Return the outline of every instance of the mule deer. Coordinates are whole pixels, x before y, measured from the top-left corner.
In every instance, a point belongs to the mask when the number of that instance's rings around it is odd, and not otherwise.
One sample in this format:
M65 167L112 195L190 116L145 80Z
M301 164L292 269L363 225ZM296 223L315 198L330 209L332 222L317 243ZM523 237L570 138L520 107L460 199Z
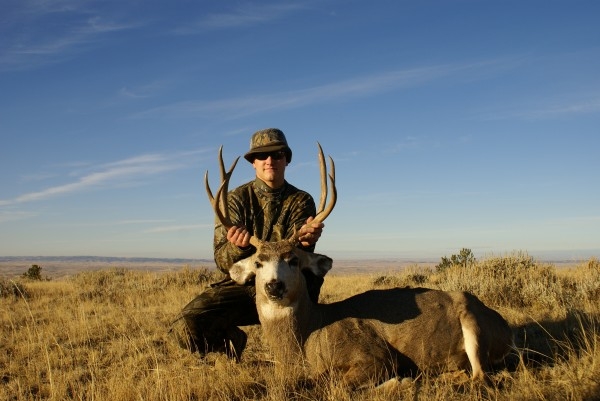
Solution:
M234 264L229 271L230 277L240 285L255 279L257 308L264 338L274 353L276 360L284 364L294 364L301 360L307 361L313 376L334 372L340 375L345 383L355 388L380 383L400 375L413 375L420 371L440 372L458 369L470 369L472 379L483 379L493 363L502 359L511 349L513 342L511 329L499 313L489 308L473 295L465 292L447 292L424 288L399 288L380 290L371 290L331 304L315 304L309 298L302 269L308 269L322 277L332 268L332 259L324 255L303 251L297 247L299 232L293 238L277 242L265 242L253 237L251 242L256 248L255 254ZM331 212L336 202L335 175L332 158L330 178L332 196L326 208L327 189L326 168L322 150L319 144L319 154L321 173L321 200L315 220L322 222ZM207 192L217 216L226 227L232 227L227 214L226 188L236 163L225 173L220 153L222 184L214 198L205 175Z

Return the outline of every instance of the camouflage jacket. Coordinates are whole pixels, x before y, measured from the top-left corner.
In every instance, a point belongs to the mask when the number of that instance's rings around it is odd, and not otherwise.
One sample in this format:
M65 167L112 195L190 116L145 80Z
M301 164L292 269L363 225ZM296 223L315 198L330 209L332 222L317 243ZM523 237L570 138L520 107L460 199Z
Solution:
M251 234L261 240L270 241L277 241L288 238L306 222L307 218L316 214L316 208L314 200L311 195L293 186L286 181L283 187L275 190L270 188L257 177L255 180L240 186L229 192L228 199L230 219L234 225L244 225ZM214 256L217 267L226 274L232 264L253 254L256 249L252 246L247 249L241 249L228 241L226 237L227 232L218 220L216 220L214 234ZM313 252L315 245L302 249Z

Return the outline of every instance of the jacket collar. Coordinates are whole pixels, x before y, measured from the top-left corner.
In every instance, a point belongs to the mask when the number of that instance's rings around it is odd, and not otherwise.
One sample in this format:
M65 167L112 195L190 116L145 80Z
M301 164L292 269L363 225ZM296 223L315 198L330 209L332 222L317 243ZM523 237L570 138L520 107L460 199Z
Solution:
M256 193L261 197L265 199L273 200L275 199L279 199L283 196L287 189L289 184L285 180L284 183L280 188L274 189L270 187L264 182L257 177L252 184L253 188L254 188Z

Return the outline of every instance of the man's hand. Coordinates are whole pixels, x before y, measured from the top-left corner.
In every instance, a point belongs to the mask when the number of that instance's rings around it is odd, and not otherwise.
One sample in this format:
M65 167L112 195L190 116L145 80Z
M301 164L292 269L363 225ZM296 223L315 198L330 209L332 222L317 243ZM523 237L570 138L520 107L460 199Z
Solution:
M309 217L306 222L300 229L299 241L303 247L307 247L315 244L321 236L324 225L323 223L312 223L314 217Z
M227 233L227 240L231 243L241 248L248 248L250 245L250 238L251 236L247 230L244 226L232 226Z

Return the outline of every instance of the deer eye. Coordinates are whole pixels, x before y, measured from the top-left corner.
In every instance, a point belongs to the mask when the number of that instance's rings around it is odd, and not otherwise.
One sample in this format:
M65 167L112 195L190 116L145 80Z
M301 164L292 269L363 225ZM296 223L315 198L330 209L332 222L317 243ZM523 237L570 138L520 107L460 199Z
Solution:
M254 264L255 268L258 269L262 268L263 266L263 264L259 261L255 261Z
M299 265L298 264L298 260L299 260L297 256L293 253L292 252L289 256L288 261L288 265L293 266Z

